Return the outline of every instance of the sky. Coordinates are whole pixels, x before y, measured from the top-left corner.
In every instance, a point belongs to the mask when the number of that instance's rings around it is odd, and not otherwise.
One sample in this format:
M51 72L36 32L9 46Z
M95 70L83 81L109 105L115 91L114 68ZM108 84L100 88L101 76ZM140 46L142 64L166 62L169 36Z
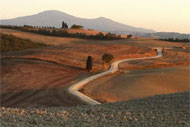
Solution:
M136 27L140 27L149 29L153 29L158 32L171 32L190 33L190 0L0 0L0 19L7 19L19 17L29 15L36 14L43 11L50 10L58 10L72 15L77 17L90 19L93 18L104 17L109 18L115 21Z

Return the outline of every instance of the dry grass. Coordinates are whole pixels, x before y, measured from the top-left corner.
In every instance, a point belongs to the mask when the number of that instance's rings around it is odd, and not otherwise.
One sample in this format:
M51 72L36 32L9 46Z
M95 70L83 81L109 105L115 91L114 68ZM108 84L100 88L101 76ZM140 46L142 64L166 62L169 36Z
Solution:
M11 34L18 37L25 39L30 39L34 41L44 43L50 45L61 45L66 43L77 42L82 42L87 40L72 38L68 38L56 37L41 35L27 32L23 32L15 30L5 29L0 29L0 32L6 34Z
M70 33L74 34L79 33L85 34L88 35L96 35L100 33L100 32L100 31L93 30L81 29L67 29L67 32ZM102 33L105 35L107 33L105 32L101 32Z

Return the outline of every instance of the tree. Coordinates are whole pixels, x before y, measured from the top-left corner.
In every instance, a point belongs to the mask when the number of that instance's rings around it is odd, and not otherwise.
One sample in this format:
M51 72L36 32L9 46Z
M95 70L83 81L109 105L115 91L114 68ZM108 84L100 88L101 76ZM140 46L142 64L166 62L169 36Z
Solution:
M62 23L62 28L66 27L65 26L64 20Z
M86 63L86 71L87 69L89 73L92 69L92 57L90 56L88 56Z
M62 28L66 28L67 30L68 27L67 22L66 24L63 20L62 24Z
M76 29L83 29L84 27L80 25L73 24L71 27L71 28Z
M115 57L111 54L104 54L102 57L102 59L104 63L104 68L107 69L108 68L110 63L114 58Z
M131 39L132 37L131 33L130 35L127 36L128 39Z
M68 26L67 23L65 23L65 27L67 30Z
M104 35L102 32L99 32L95 37L98 39L104 39L105 36Z

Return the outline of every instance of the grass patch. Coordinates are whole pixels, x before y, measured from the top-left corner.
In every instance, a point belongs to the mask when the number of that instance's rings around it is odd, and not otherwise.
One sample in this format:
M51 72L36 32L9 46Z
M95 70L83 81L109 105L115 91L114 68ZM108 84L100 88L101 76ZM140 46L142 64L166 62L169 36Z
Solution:
M1 52L17 51L21 50L30 49L39 48L44 47L49 45L47 45L42 43L31 41L33 40L27 39L23 39L12 35L4 34L0 34Z

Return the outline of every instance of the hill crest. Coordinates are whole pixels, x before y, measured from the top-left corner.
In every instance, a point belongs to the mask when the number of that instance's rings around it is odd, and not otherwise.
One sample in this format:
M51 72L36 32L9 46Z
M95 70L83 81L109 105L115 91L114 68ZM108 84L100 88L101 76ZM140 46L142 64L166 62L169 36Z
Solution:
M84 26L85 29L92 29L100 31L115 33L120 34L126 34L145 33L153 33L156 31L149 29L139 28L135 27L120 23L104 17L100 17L93 19L88 19L76 17L68 14L67 13L55 10L46 10L48 11L44 11L37 14L27 16L17 17L18 18L0 20L0 24L3 25L23 25L42 26L53 26L59 28L61 27L61 22L64 21L70 26L74 24L76 24Z

